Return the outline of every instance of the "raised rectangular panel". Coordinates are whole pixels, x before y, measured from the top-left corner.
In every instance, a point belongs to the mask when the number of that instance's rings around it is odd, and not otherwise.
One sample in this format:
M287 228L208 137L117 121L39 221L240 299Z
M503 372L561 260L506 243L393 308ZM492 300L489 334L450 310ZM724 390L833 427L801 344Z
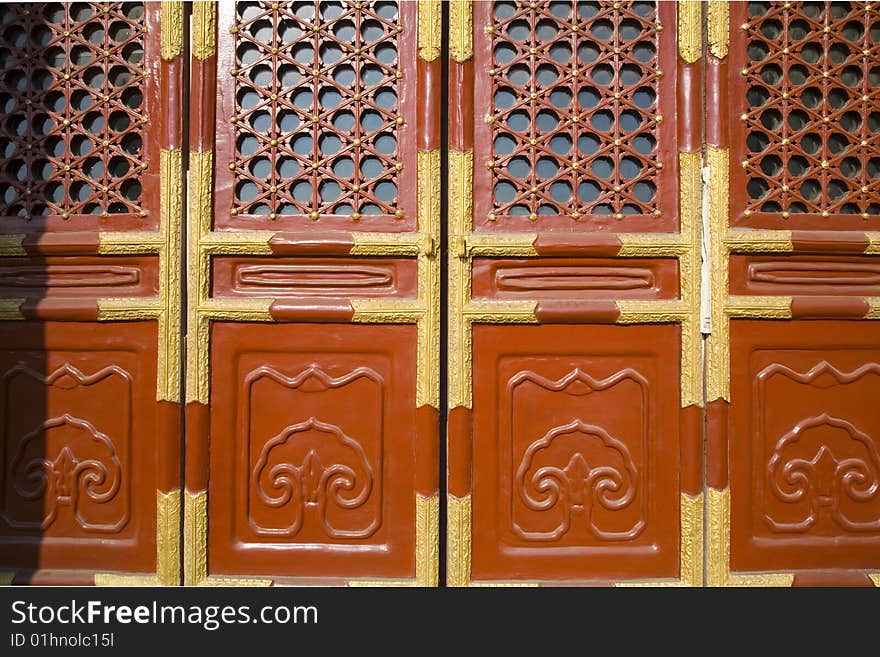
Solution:
M415 517L415 408L414 387L416 327L408 325L365 326L330 324L255 325L218 323L213 326L209 515L209 564L211 573L308 577L411 577L414 565Z
M286 298L310 296L353 298L362 297L416 297L418 274L416 260L380 258L294 258L224 257L213 260L213 295L218 296L248 296Z
M606 258L502 259L476 258L473 262L473 298L526 299L669 299L678 297L678 261L674 259L614 259Z
M677 577L679 566L679 452L678 355L680 335L678 326L549 326L523 327L475 325L474 330L473 580L601 580Z
M21 258L5 258L0 261L0 295L13 298L20 297L39 299L50 297L68 297L91 298L115 296L135 297L140 296L155 296L158 292L158 260L155 256L91 257L60 256L42 258L38 261Z
M873 322L807 321L777 323L741 320L731 322L731 404L730 410L731 570L868 569L880 567L880 414L876 411L880 390L880 327Z
M6 567L22 569L69 569L147 571L155 570L156 498L159 445L156 440L156 323L145 322L109 324L0 322L0 416L3 456L0 478L0 561Z
M745 295L848 295L871 296L880 295L880 260L866 256L825 256L789 255L755 256L732 254L730 258L730 290L732 294Z

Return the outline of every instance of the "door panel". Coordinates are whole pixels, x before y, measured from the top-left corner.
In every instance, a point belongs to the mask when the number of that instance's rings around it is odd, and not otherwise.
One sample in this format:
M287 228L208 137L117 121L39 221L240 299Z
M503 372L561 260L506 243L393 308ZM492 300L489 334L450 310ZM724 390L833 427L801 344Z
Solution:
M449 264L448 581L451 585L628 582L700 584L702 568L701 412L702 378L699 320L700 150L699 112L700 8L698 3L601 2L577 3L456 2L450 5L450 106L466 109L450 113L450 245Z
M0 330L2 341L0 424L3 444L0 558L6 582L55 584L178 584L180 565L180 317L181 109L183 4L173 3L38 3L0 6L3 26L4 102L0 172L4 193L0 242Z
M440 153L436 86L439 80L440 3L239 2L195 4L193 58L194 98L191 169L187 408L186 581L191 584L322 583L436 585L438 557L439 215Z
M707 148L711 193L712 332L707 343L708 437L708 580L711 585L869 584L877 581L880 499L877 416L872 403L878 392L878 325L870 320L877 317L877 208L872 164L876 159L873 120L877 107L869 72L876 61L875 10L869 3L715 3L708 15L707 93L709 101Z

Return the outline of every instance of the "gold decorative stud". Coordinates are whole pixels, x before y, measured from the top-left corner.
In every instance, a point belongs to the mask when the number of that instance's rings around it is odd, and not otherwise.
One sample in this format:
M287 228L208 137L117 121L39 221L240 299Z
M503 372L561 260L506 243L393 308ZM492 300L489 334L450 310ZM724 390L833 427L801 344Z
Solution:
M494 28L490 25L491 26L487 26L485 30L487 34L493 34L494 32Z
M751 216L752 213L750 209L749 211L748 209L743 212L744 216L747 217Z
M490 213L489 215L488 213L487 219L490 221L495 221L497 218L495 214L494 213Z
M314 221L318 219L319 219L320 215L318 212L314 211L309 214L310 219Z
M395 164L395 170L399 172L400 171L402 171L404 167L403 163L399 162Z
M355 184L352 186L352 190L356 192L359 192L360 190L360 186L359 184Z
M821 168L826 169L829 167L829 162L826 160L822 160L820 164L821 164Z
M269 213L268 217L270 220L274 220L277 218L277 214L274 212L270 212L272 213Z
M538 216L536 213L530 213L529 215L529 219L533 221L537 220Z
M625 217L624 216L623 214L618 212L614 215L616 219L621 220Z
M579 219L581 215L579 212L576 211L572 213L571 216L574 220L578 220Z
M352 219L357 220L361 218L361 214L357 212L355 212L351 215L352 217Z
M239 215L238 214L238 210L234 208L230 210L230 214L233 216Z
M829 212L827 211L822 211L822 213L821 213L823 217L827 217L829 216Z
M785 211L781 213L781 215L783 219L788 219L790 215L789 216L789 212Z
M537 186L533 186L529 189L532 194L536 194L538 192L538 188Z
M404 216L404 212L401 210L396 210L394 214L396 219L402 219Z
M357 147L361 145L361 140L358 138L356 138L352 140L352 144Z

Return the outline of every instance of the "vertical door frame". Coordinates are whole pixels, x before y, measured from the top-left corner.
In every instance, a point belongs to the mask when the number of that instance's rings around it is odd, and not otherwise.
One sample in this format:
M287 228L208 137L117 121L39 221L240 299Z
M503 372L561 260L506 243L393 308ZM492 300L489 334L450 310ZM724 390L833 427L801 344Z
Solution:
M620 582L616 585L701 586L703 576L702 416L703 394L702 339L700 328L702 165L701 141L702 3L689 0L677 3L677 26L677 34L680 225L678 233L588 233L544 243L537 233L479 234L473 232L474 165L473 134L475 119L473 109L474 79L485 72L474 71L474 33L487 27L474 25L473 4L470 0L450 1L449 107L462 125L450 124L448 203L449 229L448 280L448 408L447 581L449 586L537 586L537 582L474 582L471 575L473 410L472 367L473 360L472 327L474 323L532 324L555 321L541 312L537 301L472 300L471 295L471 262L475 256L506 257L534 257L542 255L603 256L611 249L619 257L674 257L679 260L681 287L680 299L651 301L634 300L616 301L612 321L618 324L680 323L681 329L681 436L680 555L680 576L678 580ZM584 323L607 321L608 309L604 305L581 312L577 321Z
M707 3L706 126L706 156L709 175L709 257L711 265L711 332L706 343L707 438L706 529L706 577L708 586L791 586L796 578L792 572L733 573L730 568L731 500L728 466L728 411L730 403L730 319L789 320L803 318L835 317L835 309L808 302L799 305L795 296L734 296L729 293L729 261L732 254L791 254L811 248L798 249L796 241L811 242L821 250L838 251L833 242L838 238L831 232L734 228L730 224L730 154L729 127L738 117L730 116L730 98L728 86L731 64L729 54L730 39L741 39L749 24L733 25L729 3L725 0L712 0ZM862 254L880 254L880 232L867 232ZM880 298L864 298L867 309L864 320L880 319ZM880 585L880 573L867 573L876 584Z
M190 209L188 225L188 317L186 402L186 493L184 497L184 578L186 585L272 585L270 577L236 578L208 573L208 500L210 372L210 322L283 322L324 321L381 324L417 324L418 330L416 390L415 529L415 571L413 579L350 581L349 586L437 586L439 567L439 464L440 278L440 114L439 101L442 6L439 0L418 3L418 21L399 30L417 30L418 57L417 66L419 109L413 125L417 132L418 231L401 233L355 232L338 234L332 241L320 240L321 255L417 257L419 277L417 300L351 299L320 312L308 307L273 303L273 298L212 298L210 292L211 257L215 255L315 255L315 241L313 235L280 234L271 230L213 231L215 106L217 89L217 60L218 18L216 2L193 2L193 36L190 177Z

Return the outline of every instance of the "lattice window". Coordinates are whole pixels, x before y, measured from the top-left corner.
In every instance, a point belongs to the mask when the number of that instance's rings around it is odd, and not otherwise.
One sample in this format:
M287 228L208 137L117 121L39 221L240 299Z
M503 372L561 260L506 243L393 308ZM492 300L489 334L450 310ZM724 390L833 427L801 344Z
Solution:
M880 12L863 2L749 2L748 20L742 27L747 40L747 66L741 71L747 82L745 113L741 117L746 129L747 204L744 216L757 212L781 213L783 219L793 214L860 215L865 219L880 212L877 196L880 185L880 97L877 92L880 81L880 63L877 46L880 41Z
M145 21L143 3L19 3L0 5L0 193L0 215L28 218L56 214L65 219L82 214L140 214L143 132L144 73L143 68Z
M524 215L536 220L539 215L567 215L577 219L584 215L646 215L656 213L658 122L662 119L657 110L658 82L656 11L655 2L525 2L495 1L490 29L492 53L492 106L489 119L493 127L492 169L494 204L490 220L507 215Z
M300 216L346 215L358 220L362 215L404 216L398 205L398 132L404 120L398 116L398 79L402 76L397 63L398 6L396 2L239 2L236 6L236 21L232 27L235 44L235 160L231 164L234 182L232 215Z

